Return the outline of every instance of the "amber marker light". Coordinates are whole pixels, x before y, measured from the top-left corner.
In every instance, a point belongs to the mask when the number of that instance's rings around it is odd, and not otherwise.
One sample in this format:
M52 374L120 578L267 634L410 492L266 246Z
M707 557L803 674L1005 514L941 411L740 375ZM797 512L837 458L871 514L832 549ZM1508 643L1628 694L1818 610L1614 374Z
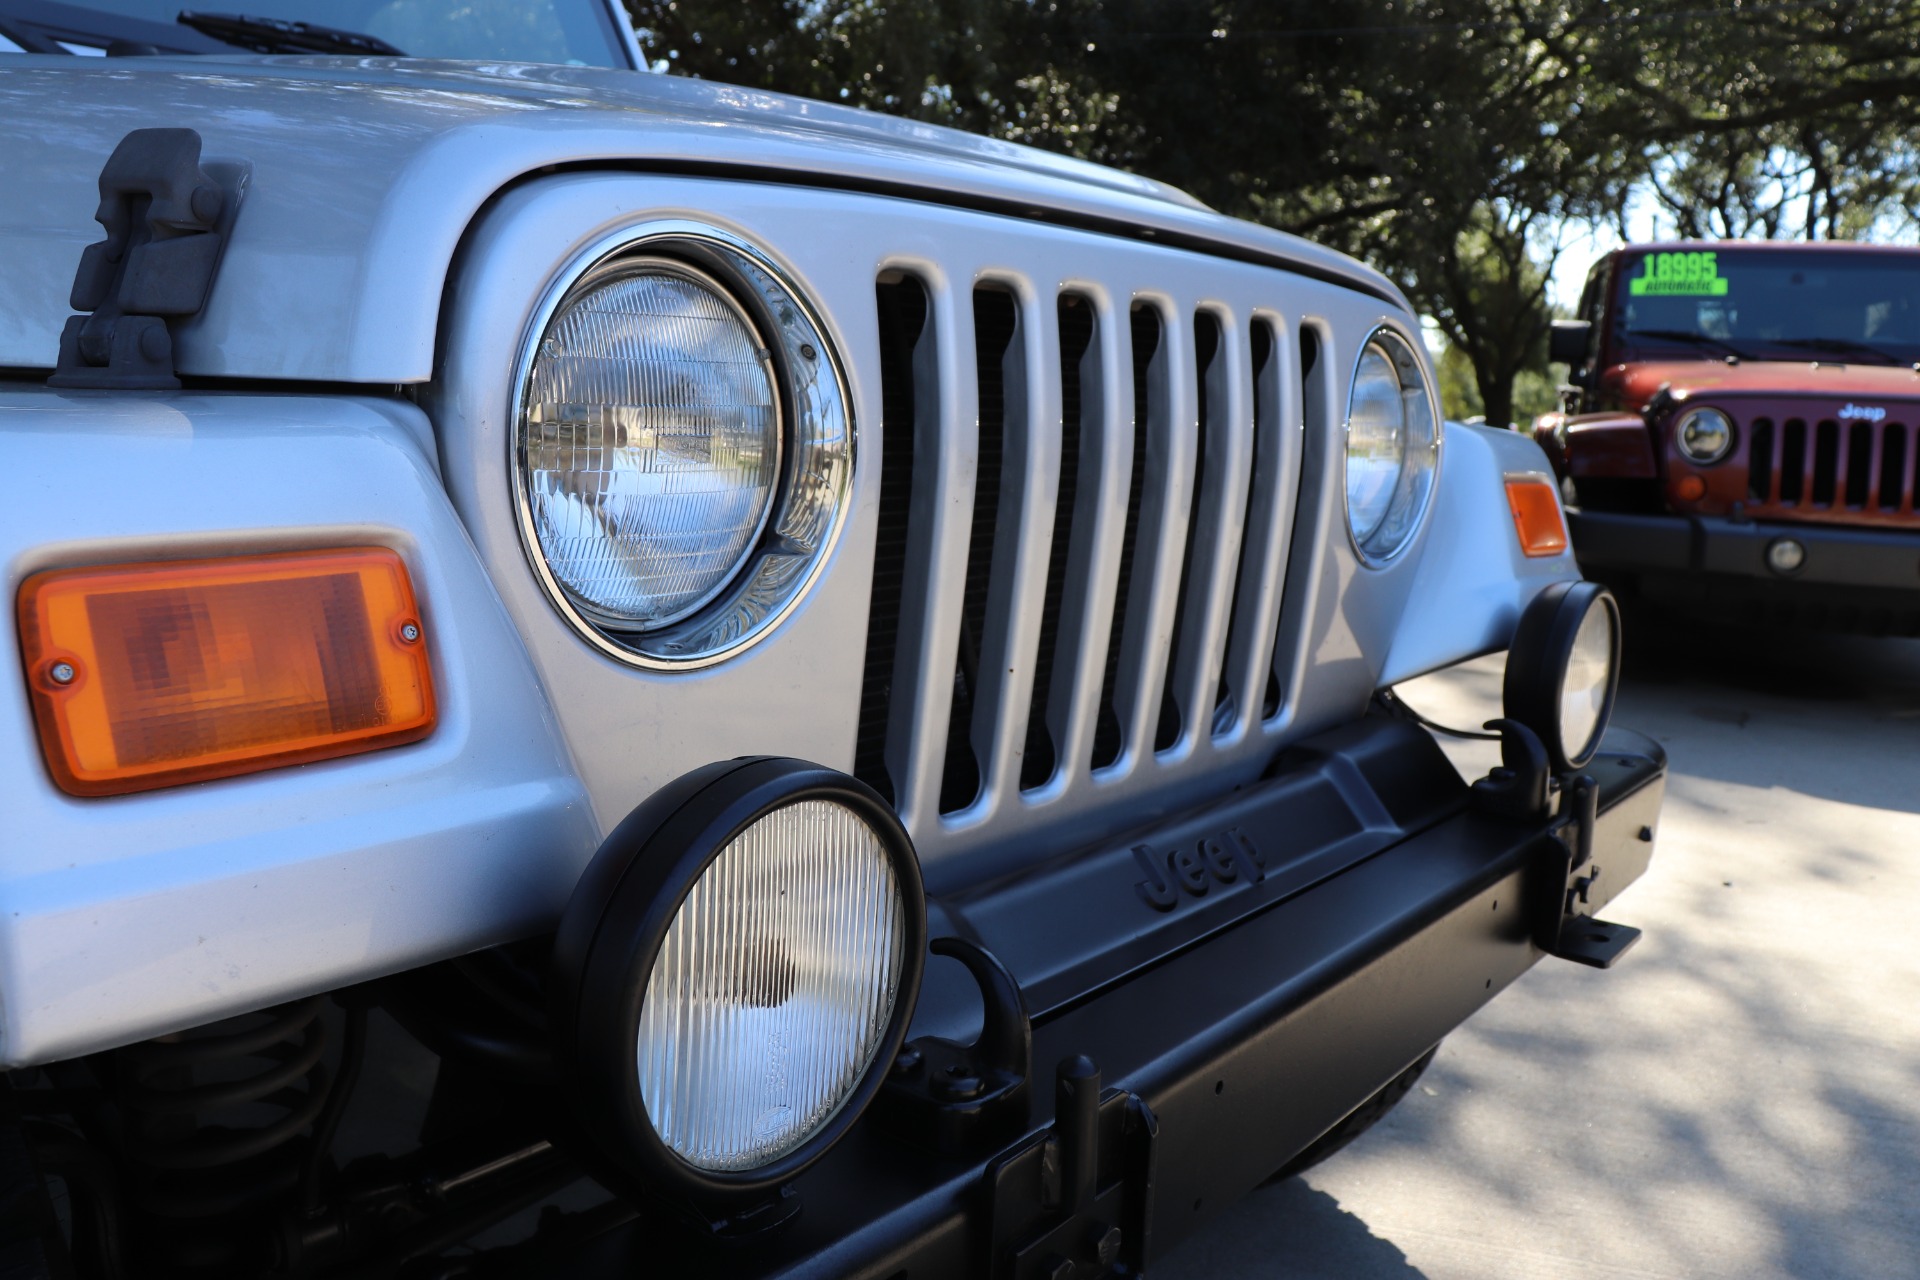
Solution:
M1552 478L1539 474L1529 473L1506 476L1505 487L1518 538L1525 556L1532 558L1558 555L1568 548L1568 534Z
M43 752L57 784L70 794L103 797L353 754L419 740L433 731L436 713L423 628L407 571L399 556L386 548L358 547L254 556L90 567L42 572L24 581L17 601L25 669Z

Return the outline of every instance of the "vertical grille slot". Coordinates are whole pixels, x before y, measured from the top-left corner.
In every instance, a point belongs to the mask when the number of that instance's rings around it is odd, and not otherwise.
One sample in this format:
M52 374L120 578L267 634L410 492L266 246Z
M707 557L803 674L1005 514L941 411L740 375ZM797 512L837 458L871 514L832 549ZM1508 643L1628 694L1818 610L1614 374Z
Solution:
M1277 336L1269 323L1257 322L1253 327L1253 389L1256 430L1256 464L1252 484L1256 491L1262 483L1272 486L1276 495L1283 478L1279 473L1282 433L1289 427L1282 408L1279 381L1280 375ZM1280 710L1281 686L1274 666L1277 644L1277 627L1269 636L1258 669L1265 672L1259 714L1262 720L1271 719ZM1286 546L1279 548L1279 562L1284 565ZM1247 580L1243 566L1242 581Z
M1048 724L1048 713L1057 658L1062 605L1067 582L1067 564L1074 530L1082 460L1081 440L1083 429L1099 430L1098 420L1083 423L1082 374L1093 345L1095 318L1091 301L1071 293L1060 296L1057 309L1061 420L1061 446L1056 511L1049 547L1046 584L1020 777L1022 789L1038 788L1052 776L1059 761L1059 746ZM1071 680L1071 670L1061 674Z
M1809 445L1807 424L1802 419L1792 418L1784 422L1782 447L1779 452L1780 470L1780 501L1785 505L1798 505L1806 496L1805 485L1808 466Z
M1810 500L1811 504L1831 506L1835 503L1840 445L1839 425L1830 419L1817 423L1811 464L1812 478Z
M1336 447L1328 419L1330 409L1326 381L1320 368L1322 344L1319 328L1312 323L1303 323L1296 329L1297 355L1295 364L1296 376L1292 389L1295 396L1295 417L1287 425L1299 432L1303 447L1300 463L1303 473L1310 474L1320 460L1313 451L1318 447ZM1291 657L1276 641L1270 671L1271 677L1263 704L1263 719L1269 720L1279 714L1289 693L1287 682L1292 672L1286 664ZM1294 522L1296 534L1301 522L1310 519L1304 503L1295 507Z
M1117 686L1130 592L1135 574L1135 556L1145 491L1147 442L1151 417L1150 374L1154 360L1162 358L1160 313L1150 307L1135 305L1129 313L1134 414L1132 437L1132 466L1117 585L1091 763L1094 768L1106 767L1118 760L1124 743L1117 699Z
M1263 477L1272 483L1274 445L1264 413L1271 412L1274 396L1263 384L1268 377L1273 345L1271 327L1265 321L1254 321L1249 330L1249 366L1252 372L1250 410L1254 428L1254 459L1247 478L1248 531L1241 544L1227 628L1230 644L1239 644L1246 596L1254 590L1253 574L1257 532L1262 524L1254 519L1258 486ZM1223 732L1232 722L1236 696L1232 663L1223 663L1215 697L1216 733Z
M861 702L853 773L892 802L896 794L885 753L907 551L907 526L911 505L916 425L914 352L927 326L927 295L919 280L904 278L875 285L880 342L882 460L878 520Z
M1875 459L1874 439L1875 425L1867 422L1856 422L1848 429L1844 454L1844 469L1846 477L1846 506L1861 510L1867 506L1872 482L1872 470Z
M1764 503L1773 501L1772 484L1776 468L1774 464L1775 430L1771 418L1760 417L1753 420L1750 427L1749 456L1749 496L1755 501Z
M1211 465L1218 469L1222 451L1220 389L1208 385L1216 379L1220 344L1220 328L1217 319L1204 311L1194 316L1194 360L1197 410L1193 427L1196 448L1194 474L1189 503L1184 552L1181 561L1173 633L1176 645L1169 673L1164 682L1154 749L1167 750L1179 740L1183 712L1173 673L1201 656L1191 652L1200 642L1204 624L1204 585L1194 577L1197 544L1203 537L1202 499L1207 489L1210 443L1212 447Z
M1878 495L1878 505L1882 510L1890 513L1902 510L1905 499L1903 488L1906 477L1907 428L1903 425L1888 423L1883 430L1881 442Z
M973 745L972 726L981 683L980 656L986 642L987 608L1002 497L1002 471L1007 421L1006 362L1019 354L1014 341L1019 322L1018 309L1013 296L1003 289L979 288L972 294L978 398L978 447L973 510L945 762L939 805L941 813L954 813L969 806L979 794L983 773Z

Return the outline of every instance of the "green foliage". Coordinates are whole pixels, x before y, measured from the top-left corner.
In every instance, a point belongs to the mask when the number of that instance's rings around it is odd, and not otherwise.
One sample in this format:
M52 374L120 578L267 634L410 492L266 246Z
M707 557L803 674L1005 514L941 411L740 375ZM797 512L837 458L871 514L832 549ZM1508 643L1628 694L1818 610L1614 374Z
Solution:
M1446 336L1463 398L1495 421L1521 420L1554 401L1545 359L1548 278L1559 260L1559 231L1571 222L1622 222L1631 192L1643 193L1679 235L1862 237L1920 224L1920 157L1910 140L1920 105L1920 6L1900 0L1736 0L1710 7L1693 0L957 0L628 0L650 55L665 69L892 112L1099 160L1177 184L1220 209L1350 250L1390 273Z

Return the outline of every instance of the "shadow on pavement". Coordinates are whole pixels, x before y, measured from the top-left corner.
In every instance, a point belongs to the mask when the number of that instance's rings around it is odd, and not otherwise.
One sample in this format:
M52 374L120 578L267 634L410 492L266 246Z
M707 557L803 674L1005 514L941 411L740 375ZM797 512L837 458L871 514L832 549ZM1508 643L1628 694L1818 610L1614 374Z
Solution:
M1200 1235L1183 1242L1149 1268L1154 1280L1200 1280L1223 1276L1284 1276L1291 1280L1423 1280L1423 1273L1412 1266L1398 1247L1374 1235L1363 1220L1341 1208L1333 1197L1296 1177L1258 1191L1217 1215Z

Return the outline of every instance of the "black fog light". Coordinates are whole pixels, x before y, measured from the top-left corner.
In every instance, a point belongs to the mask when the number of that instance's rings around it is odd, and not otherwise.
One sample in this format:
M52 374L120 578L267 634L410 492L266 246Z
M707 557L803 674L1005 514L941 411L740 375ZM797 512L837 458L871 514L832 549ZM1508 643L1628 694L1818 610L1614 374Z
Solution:
M556 937L552 974L556 1058L583 1134L620 1180L701 1206L775 1188L826 1152L864 1111L898 1051L919 989L925 946L925 901L917 858L895 815L868 787L836 771L792 760L762 758L714 764L688 775L647 800L609 835L575 889Z
M1555 583L1538 594L1524 612L1515 633L1508 657L1503 694L1505 715L1530 727L1545 744L1556 773L1583 767L1595 753L1609 721L1616 696L1621 645L1619 608L1611 592L1597 583L1580 581Z

